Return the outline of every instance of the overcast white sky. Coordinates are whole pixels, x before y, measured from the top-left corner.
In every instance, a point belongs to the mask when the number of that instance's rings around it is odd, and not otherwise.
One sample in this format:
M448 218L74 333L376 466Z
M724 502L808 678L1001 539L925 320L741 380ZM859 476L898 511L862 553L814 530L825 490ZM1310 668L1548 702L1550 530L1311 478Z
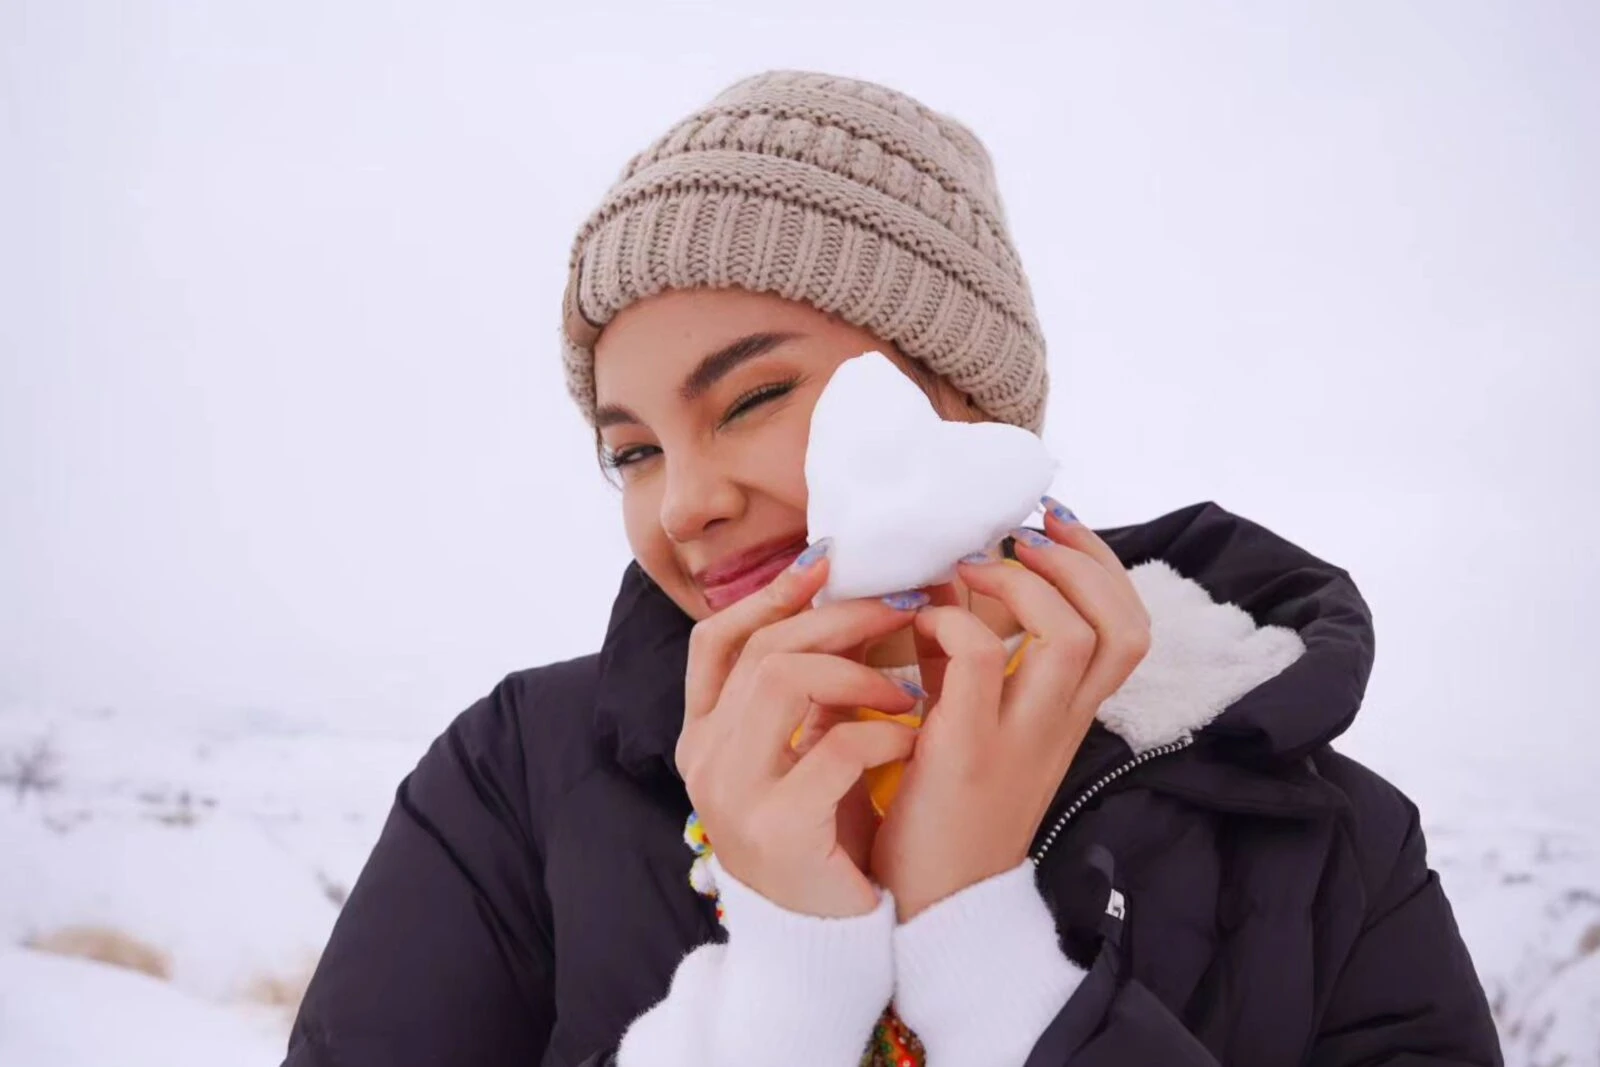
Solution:
M1520 2L1120 3L578 5L556 17L540 4L101 3L7 0L0 21L0 706L36 703L432 731L510 670L596 648L626 554L613 496L562 388L555 331L569 239L629 154L736 77L782 65L889 82L969 122L989 143L1051 346L1056 384L1046 437L1066 462L1057 493L1095 526L1137 521L1207 498L1258 520L1351 570L1378 612L1379 669L1350 748L1423 796L1504 776L1556 801L1593 759L1600 409L1600 5Z

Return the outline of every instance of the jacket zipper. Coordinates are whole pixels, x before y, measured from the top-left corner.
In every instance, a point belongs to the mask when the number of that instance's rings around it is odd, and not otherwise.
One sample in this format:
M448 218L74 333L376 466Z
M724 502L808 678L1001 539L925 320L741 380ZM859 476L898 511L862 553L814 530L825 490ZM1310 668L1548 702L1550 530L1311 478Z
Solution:
M1035 867L1039 866L1061 832L1075 815L1102 790L1116 779L1151 760L1183 750L1193 744L1193 737L1189 736L1143 752L1115 768L1093 783L1078 796L1061 814L1052 826L1046 838L1032 857Z

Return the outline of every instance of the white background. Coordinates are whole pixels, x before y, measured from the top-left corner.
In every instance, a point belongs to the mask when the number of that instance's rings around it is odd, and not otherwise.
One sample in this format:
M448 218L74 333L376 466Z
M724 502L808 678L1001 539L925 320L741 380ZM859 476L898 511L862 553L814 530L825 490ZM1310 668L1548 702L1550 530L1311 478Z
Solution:
M1138 521L1205 498L1252 517L1352 571L1376 609L1380 652L1368 708L1352 742L1381 765L1391 746L1429 745L1437 767L1500 779L1504 765L1538 769L1541 789L1590 765L1593 548L1600 466L1600 7L1551 3L897 5L654 5L447 4L10 2L0 16L0 700L207 713L222 707L370 725L438 726L509 670L595 648L626 553L615 504L559 376L556 322L570 236L630 154L737 76L788 66L869 77L905 89L974 126L991 147L1056 369L1047 438L1067 464L1058 494L1095 526Z
M1596 518L1600 501L1600 6L1577 2L788 4L522 4L106 3L6 0L0 22L0 708L111 709L133 721L227 721L413 736L423 741L508 671L595 649L627 554L616 503L561 381L556 329L570 236L630 155L734 79L772 66L816 69L885 81L965 120L988 142L1049 341L1055 378L1046 438L1066 463L1057 494L1094 526L1122 525L1211 498L1350 570L1375 608L1379 654L1366 708L1346 745L1436 812L1478 803L1525 809L1556 825L1594 828Z

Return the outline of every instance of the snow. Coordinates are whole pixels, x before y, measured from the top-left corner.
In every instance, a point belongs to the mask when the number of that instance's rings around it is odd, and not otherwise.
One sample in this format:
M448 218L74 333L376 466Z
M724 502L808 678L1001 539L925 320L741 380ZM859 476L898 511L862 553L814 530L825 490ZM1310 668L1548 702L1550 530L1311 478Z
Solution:
M0 1067L101 1067L105 1064L279 1063L298 992L387 813L394 787L432 740L423 734L342 733L253 715L207 720L13 708L0 711L0 773L14 782L16 761L47 750L35 788L0 790L0 832L9 862L0 867ZM1576 1067L1600 1064L1600 845L1591 808L1564 821L1484 802L1426 820L1431 851L1489 994L1513 1065L1561 1063ZM166 957L170 978L161 980L118 967L24 948L73 927L111 930Z
M1581 1067L1600 1063L1600 839L1593 824L1495 814L1487 805L1470 818L1458 817L1432 825L1425 819L1433 867L1439 870L1500 1027L1508 1065L1558 1064ZM1581 817L1593 820L1593 807Z
M282 1061L282 1040L265 1021L219 1007L146 976L110 966L20 949L0 949L0 1062L10 1067L205 1067L272 1067ZM148 1040L129 1041L130 1035L152 1035Z
M966 423L941 419L914 381L878 352L868 352L837 367L813 410L806 456L807 526L813 537L828 536L833 540L828 581L818 601L878 596L951 580L956 561L969 553L989 550L1037 509L1059 466L1039 437L1025 429L997 423ZM896 458L864 465L862 456ZM907 515L921 516L923 521L908 526Z
M279 1059L291 1007L379 830L395 785L420 755L428 739L307 730L257 715L206 721L126 716L107 711L53 715L12 708L0 718L0 825L8 861L0 866L0 944L11 949L88 926L148 947L166 960L170 979L159 984L96 964L40 962L36 952L13 953L0 975L0 1002L9 1014L33 1019L50 1006L51 992L71 993L76 975L106 991L106 998L71 995L72 1012L114 1028L146 1017L122 1001L159 1000L146 1021L121 1032L124 1043L164 1042L169 1030L156 1022L181 1009L224 1021L205 1027L206 1041L238 1034L239 1058L269 1037ZM45 1039L31 1026L20 1035L0 1026L0 1066L100 1064L106 1060L69 1058L66 1045L57 1059L34 1059L23 1053ZM18 759L48 765L37 775L44 788L16 789ZM235 1013L260 1017L252 1029L233 1025ZM43 974L39 989L24 977Z

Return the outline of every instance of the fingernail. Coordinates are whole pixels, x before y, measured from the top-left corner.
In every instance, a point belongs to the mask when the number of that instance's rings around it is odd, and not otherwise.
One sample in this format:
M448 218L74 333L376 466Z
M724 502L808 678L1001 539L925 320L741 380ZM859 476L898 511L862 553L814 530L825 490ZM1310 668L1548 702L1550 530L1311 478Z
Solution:
M918 684L909 680L897 680L897 683L902 690L915 699L920 700L926 700L929 694Z
M974 565L990 563L994 561L994 557L986 551L982 552L975 552L962 557L960 562Z
M904 611L912 611L927 605L930 601L929 595L920 591L905 591L895 593L882 597L882 602L894 609Z
M1079 521L1074 513L1063 504L1054 498L1048 495L1041 498L1041 504L1048 513L1062 522L1071 523Z
M1017 540L1030 547L1037 548L1044 548L1050 546L1053 542L1043 534L1028 528L1018 528L1012 531L1012 536Z
M811 544L797 557L792 565L796 569L804 569L808 568L827 556L832 547L832 538L824 537Z

